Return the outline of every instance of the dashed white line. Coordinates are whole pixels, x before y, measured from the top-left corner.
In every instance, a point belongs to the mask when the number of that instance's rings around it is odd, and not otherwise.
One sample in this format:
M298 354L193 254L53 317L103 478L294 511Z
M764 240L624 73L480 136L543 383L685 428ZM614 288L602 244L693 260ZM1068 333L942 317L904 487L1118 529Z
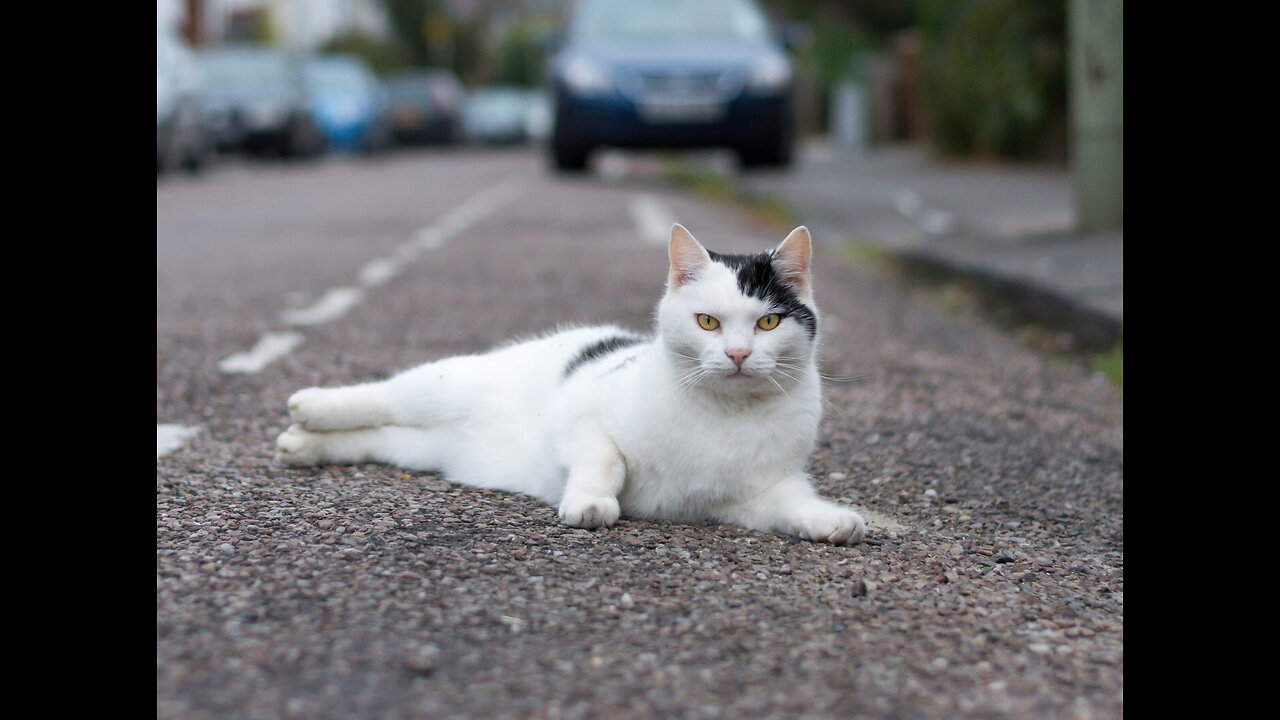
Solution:
M199 428L186 426L178 424L157 424L157 459L169 454L179 449L192 437L199 432Z
M229 356L220 361L218 368L225 373L256 373L275 360L287 354L304 342L304 336L297 332L287 331L285 332L268 332L263 334L253 348L248 351Z
M369 261L356 273L359 287L349 286L331 288L309 307L288 309L280 313L280 320L288 326L314 326L337 319L362 302L366 296L364 289L382 286L401 272L407 264L414 262L425 252L439 249L455 237L523 192L524 184L520 178L511 178L480 192L452 209L434 222L417 230L412 238L395 248L390 257L380 257ZM266 332L250 351L232 355L219 362L219 369L227 373L256 373L275 360L287 354L304 341L304 337L298 332Z
M665 245L669 242L671 229L674 222L674 217L664 205L651 195L645 194L637 194L632 197L629 206L629 211L633 221L642 240L648 244L659 245Z
M923 206L923 201L920 195L910 190L902 190L897 193L894 199L894 203L895 207L899 213L907 217L913 217L920 212Z
M367 263L362 267L357 276L358 283L364 287L380 287L393 278L403 269L403 264L395 258L376 258Z
M288 325L297 326L312 326L322 324L338 318L363 301L366 293L359 287L337 287L330 289L310 307L289 309L280 313L281 320Z
M954 226L954 219L950 214L942 210L930 209L923 214L920 219L921 227L928 233L932 235L943 235L948 233Z
M928 234L938 236L945 235L951 232L956 226L955 218L949 213L942 210L926 207L923 198L915 191L908 189L900 189L894 192L893 203L896 210L905 217L915 219L922 229Z

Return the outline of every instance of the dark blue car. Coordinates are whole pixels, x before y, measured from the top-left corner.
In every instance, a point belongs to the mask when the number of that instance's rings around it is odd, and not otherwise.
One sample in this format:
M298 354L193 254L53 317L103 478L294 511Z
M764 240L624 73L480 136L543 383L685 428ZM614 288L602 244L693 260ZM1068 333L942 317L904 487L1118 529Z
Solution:
M554 97L554 117L550 148L555 167L567 171L583 171L590 153L597 147L660 148L729 147L737 153L743 166L785 166L791 161L794 136L794 82L791 62L774 36L766 17L752 0L580 0L571 16L564 42L549 66Z

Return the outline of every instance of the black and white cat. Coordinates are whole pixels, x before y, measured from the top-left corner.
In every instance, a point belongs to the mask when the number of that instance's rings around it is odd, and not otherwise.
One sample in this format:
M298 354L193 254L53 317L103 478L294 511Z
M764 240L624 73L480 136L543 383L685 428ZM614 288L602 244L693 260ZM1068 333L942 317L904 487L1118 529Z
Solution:
M710 520L837 544L860 542L866 526L858 512L821 498L812 488L804 467L816 441L821 412L821 386L816 364L818 337L810 274L812 243L806 227L795 228L775 250L751 255L724 255L707 251L678 223L670 232L668 285L656 311L656 335L646 336L613 326L575 327L478 355L451 357L410 369L382 382L327 389L298 390L287 403L294 424L278 437L276 461L293 465L380 462L414 470L441 471L447 479L468 485L527 494L558 507L561 522L587 529L613 525L621 515L682 521Z

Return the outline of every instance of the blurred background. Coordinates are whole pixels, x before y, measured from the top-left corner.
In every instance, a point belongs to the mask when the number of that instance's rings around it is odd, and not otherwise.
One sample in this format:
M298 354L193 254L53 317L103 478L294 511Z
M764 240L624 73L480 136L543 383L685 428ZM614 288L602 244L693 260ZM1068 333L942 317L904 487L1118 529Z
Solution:
M706 0L697 16L673 8L689 3L550 0L158 0L158 174L180 167L199 169L220 155L239 153L300 159L328 152L384 153L408 146L476 144L534 144L545 147L554 168L567 173L585 170L591 153L602 147L676 148L718 145L733 150L741 169L790 168L795 146L815 137L837 148L875 148L910 142L937 157L1038 163L1075 168L1077 193L1090 208L1081 222L1117 226L1121 217L1121 113L1118 82L1104 93L1090 92L1090 83L1120 71L1120 25L1079 24L1069 37L1069 16L1087 16L1086 0Z

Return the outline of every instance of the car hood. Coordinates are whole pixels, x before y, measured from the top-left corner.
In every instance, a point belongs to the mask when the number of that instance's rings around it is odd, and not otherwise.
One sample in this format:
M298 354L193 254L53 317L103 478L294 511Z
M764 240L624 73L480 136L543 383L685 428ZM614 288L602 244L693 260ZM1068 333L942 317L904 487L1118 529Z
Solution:
M293 103L299 98L298 94L280 90L247 89L241 90L218 89L216 90L207 90L203 97L205 105L209 107L238 107L257 102L270 101L284 105Z
M682 44L600 47L568 47L560 57L560 63L575 58L580 58L606 65L615 69L676 69L692 67L717 68L732 68L749 66L768 58L785 57L777 47L766 44L719 43L699 44Z

